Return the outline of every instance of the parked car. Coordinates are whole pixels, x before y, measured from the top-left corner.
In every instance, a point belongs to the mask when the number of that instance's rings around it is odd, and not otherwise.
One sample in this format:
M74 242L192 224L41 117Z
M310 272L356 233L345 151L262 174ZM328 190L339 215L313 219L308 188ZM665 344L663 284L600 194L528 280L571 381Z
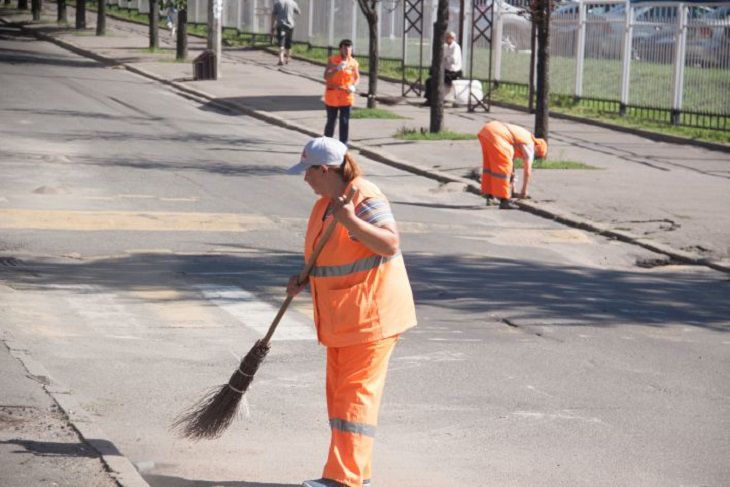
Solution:
M632 59L639 60L647 60L646 55L653 59L667 55L662 53L667 51L663 44L655 45L657 39L664 39L668 41L677 28L677 17L679 10L678 6L668 5L650 6L644 5L634 8L634 14L632 34ZM603 15L609 26L603 39L602 52L603 57L616 58L621 57L621 52L625 28L626 4L620 4ZM707 14L712 9L702 6L693 6L690 10L690 19L696 19Z
M570 1L563 4L551 13L551 55L573 57L577 54L579 22L579 12L580 2ZM585 57L600 57L602 41L601 36L609 29L603 15L616 4L588 4L586 11L586 22Z
M696 7L692 7L689 13L686 47L686 64L704 66L728 66L730 51L730 6L724 6L708 12L703 9L695 12ZM668 27L638 41L635 46L636 58L643 61L659 63L672 63L677 53L678 37L678 28L675 17L674 23Z
M523 8L512 5L503 0L496 0L496 5L498 10L494 12L494 19L496 22L497 16L501 16L502 22L502 43L503 49L510 51L516 51L530 49L531 20L530 22L527 11ZM479 17L479 13L477 10L473 15L477 18L476 27L477 31L484 32L486 36L491 36L487 20ZM459 9L458 2L450 2L450 19L459 19ZM490 6L488 2L480 3L475 8L485 9ZM471 25L467 28L471 29Z

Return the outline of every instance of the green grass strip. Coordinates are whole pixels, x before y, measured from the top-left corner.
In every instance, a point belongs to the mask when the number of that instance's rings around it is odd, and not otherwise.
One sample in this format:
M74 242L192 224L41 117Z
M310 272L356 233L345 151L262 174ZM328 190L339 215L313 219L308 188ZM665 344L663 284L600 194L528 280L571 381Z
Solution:
M463 133L446 130L436 133L430 133L426 128L415 129L403 127L397 131L394 137L398 139L412 141L428 141L451 140L472 140L477 138L476 134Z
M351 114L351 119L402 119L406 118L388 110L383 109L379 108L354 108Z
M565 170L571 169L574 170L596 170L600 168L585 163L567 160L546 160L536 159L533 164L533 169L542 169ZM514 168L521 169L523 166L523 161L519 158L515 160Z

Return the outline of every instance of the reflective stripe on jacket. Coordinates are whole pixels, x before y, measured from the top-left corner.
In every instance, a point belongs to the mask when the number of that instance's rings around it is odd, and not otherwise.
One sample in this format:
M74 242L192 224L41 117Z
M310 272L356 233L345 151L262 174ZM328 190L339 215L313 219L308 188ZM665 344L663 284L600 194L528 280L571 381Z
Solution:
M355 82L356 73L359 69L359 64L352 56L347 62L346 68L338 71L330 78L326 82L324 101L327 106L337 107L344 106L350 106L354 104L355 98L354 94L348 90ZM329 64L339 65L343 61L341 55L334 55L329 58Z
M399 334L416 324L415 308L411 288L401 253L387 257L376 254L361 243L350 239L348 232L342 225L338 225L320 254L310 276L310 283L314 306L314 315L319 341L327 347L341 347L370 342ZM308 260L318 239L331 219L331 215L323 218L331 199L322 197L315 204L310 215L305 242L305 258ZM354 201L356 206L363 200L369 198L386 199L375 185L361 178L356 178L348 187L347 192L353 184L359 189Z

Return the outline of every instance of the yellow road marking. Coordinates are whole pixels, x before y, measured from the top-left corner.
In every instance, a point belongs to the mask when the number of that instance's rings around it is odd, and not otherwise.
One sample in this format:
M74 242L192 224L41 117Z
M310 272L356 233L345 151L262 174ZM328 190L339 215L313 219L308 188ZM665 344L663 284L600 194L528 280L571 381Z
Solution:
M252 214L222 213L117 211L32 210L28 209L2 209L0 213L0 229L23 229L89 231L113 230L120 231L197 231L220 232L243 232L273 228L275 223L263 216Z

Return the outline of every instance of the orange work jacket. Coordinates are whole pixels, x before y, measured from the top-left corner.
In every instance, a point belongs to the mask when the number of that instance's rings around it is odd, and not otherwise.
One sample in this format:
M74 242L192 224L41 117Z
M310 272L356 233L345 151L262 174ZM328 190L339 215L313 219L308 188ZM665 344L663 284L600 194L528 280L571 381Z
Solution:
M359 67L358 61L351 57L347 62L346 68L336 72L330 79L326 80L326 85L324 99L325 105L334 107L353 106L355 99L355 94L349 91L350 86L354 84ZM338 65L343 61L342 56L338 54L330 57L328 63Z
M485 124L478 135L483 154L482 189L482 193L506 199L511 197L510 180L513 170L513 163L516 153L525 160L526 156L519 148L523 145L534 145L533 136L529 131L519 126L497 121L492 121Z
M376 254L363 244L351 239L345 227L338 224L322 250L310 275L310 285L314 306L314 316L319 342L328 347L343 347L371 342L399 334L416 325L416 316L412 292L401 252L393 257ZM318 240L334 216L330 215L323 219L331 200L323 196L315 204L310 215L305 242L305 259L309 259ZM353 184L359 189L354 199L355 205L368 198L386 199L375 185L361 178L357 178L348 185L346 193Z

